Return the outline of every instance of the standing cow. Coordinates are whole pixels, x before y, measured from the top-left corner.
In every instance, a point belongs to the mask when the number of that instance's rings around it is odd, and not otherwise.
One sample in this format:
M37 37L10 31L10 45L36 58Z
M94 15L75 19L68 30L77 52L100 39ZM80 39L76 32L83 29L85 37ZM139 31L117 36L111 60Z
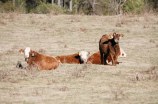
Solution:
M110 36L106 34L102 36L99 42L99 46L100 56L101 64L102 64L106 65L106 61L108 56L110 55L112 61L112 65L116 65L118 56L119 56L120 49L119 44L119 38L125 36L122 34L113 33L113 38L109 37Z

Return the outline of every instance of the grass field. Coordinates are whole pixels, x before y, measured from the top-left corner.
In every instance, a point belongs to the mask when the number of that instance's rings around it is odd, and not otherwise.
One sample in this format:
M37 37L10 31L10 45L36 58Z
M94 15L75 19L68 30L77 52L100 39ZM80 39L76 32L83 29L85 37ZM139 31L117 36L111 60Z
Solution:
M158 15L145 14L140 16L129 15L125 16L96 16L74 15L58 15L48 14L44 15L38 14L27 14L11 13L7 14L1 13L0 16L0 104L158 104ZM123 62L116 66L92 65L61 64L56 70L46 71L29 71L16 68L17 61L21 61L24 66L28 66L24 60L24 56L19 53L19 49L23 49L28 46L36 51L43 50L44 54L53 56L62 55L66 55L76 53L79 51L84 50L89 51L91 55L99 50L99 40L103 34L109 34L115 32L124 34L124 37L120 39L120 45L124 50L127 55L127 58L119 58L118 61Z

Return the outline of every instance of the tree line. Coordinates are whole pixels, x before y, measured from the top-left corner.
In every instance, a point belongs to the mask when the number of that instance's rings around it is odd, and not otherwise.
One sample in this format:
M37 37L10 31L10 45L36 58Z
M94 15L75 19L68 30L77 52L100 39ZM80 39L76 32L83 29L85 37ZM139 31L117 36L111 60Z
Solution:
M0 0L0 12L11 12L18 11L24 13L48 13L52 12L57 13L76 14L96 15L115 15L127 13L132 13L139 14L145 12L158 12L158 0Z

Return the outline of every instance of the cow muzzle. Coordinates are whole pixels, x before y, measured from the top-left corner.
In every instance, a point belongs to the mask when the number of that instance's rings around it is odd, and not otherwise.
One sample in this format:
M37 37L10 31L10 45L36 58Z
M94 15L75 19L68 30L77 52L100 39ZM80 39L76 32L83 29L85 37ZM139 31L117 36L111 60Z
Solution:
M114 42L119 43L119 40L117 39L114 40L116 41Z

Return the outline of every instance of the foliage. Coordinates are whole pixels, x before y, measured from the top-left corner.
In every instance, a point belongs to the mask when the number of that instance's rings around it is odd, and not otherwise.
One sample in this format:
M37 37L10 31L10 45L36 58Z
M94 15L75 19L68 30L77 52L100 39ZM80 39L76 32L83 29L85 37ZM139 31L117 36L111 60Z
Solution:
M18 12L16 11L25 13L26 9L25 1L23 0L15 0L15 3L13 4L12 0L8 0L7 2L7 0L3 0L2 3L0 0L0 12L16 12L14 11Z
M27 12L29 13L34 9L40 4L40 0L26 0L26 4Z
M58 0L54 0L54 3L52 7L52 0L0 0L0 12L10 12L19 11L25 13L49 13L52 11L56 13L76 14L80 14L93 15L93 14L98 15L116 15L126 13L134 13L139 14L143 12L155 11L158 12L158 0L73 0L72 8L73 8L72 12L70 11L69 10L70 5L69 4L70 0L64 0L65 1L65 5L63 9L62 4L63 0L61 0L60 1L61 6L58 6Z
M126 12L134 12L138 14L140 14L143 9L145 6L145 4L143 0L129 0L129 2L125 5L123 9L125 13Z
M35 13L39 14L43 14L50 13L52 11L54 11L56 13L64 13L64 9L62 7L55 4L51 5L53 4L47 3L40 2L40 3L35 9L34 8L32 12Z
M44 3L40 2L40 4L32 11L35 13L41 14L44 13L42 14L50 13L52 6L49 4Z
M17 8L13 6L11 1L9 1L5 3L0 3L0 12L13 12L17 10Z

